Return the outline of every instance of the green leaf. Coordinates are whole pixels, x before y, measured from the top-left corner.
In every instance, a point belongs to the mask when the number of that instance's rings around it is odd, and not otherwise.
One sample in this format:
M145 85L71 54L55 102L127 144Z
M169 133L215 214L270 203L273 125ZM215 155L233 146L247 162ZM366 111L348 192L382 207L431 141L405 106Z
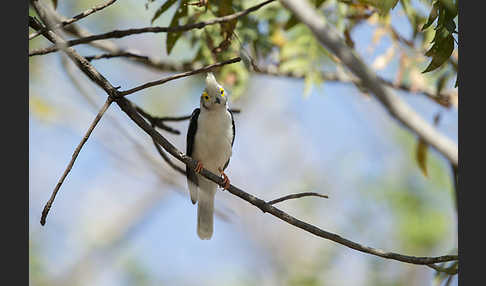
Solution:
M284 30L288 30L290 29L299 23L299 22L298 18L294 15L293 14L285 24L283 28Z
M386 14L387 13L397 5L398 1L399 0L383 0L381 6L382 11Z
M451 0L439 0L439 1L444 8L448 10L449 13L453 15L454 18L455 16L456 14L457 16L457 8L458 0L455 0L456 3L452 3L455 1Z
M358 2L376 7L379 11L380 16L384 16L388 13L390 9L392 9L397 5L398 1L399 0L358 0Z
M439 13L439 2L435 2L433 6L429 15L427 23L422 27L422 31L428 28L435 20L438 17Z
M233 14L234 12L232 0L225 0L218 3L218 7L217 16L221 17ZM229 39L232 35L237 23L237 19L233 19L233 20L219 24L221 25L221 34L225 40Z
M418 142L416 152L416 159L419 166L422 172L425 177L428 177L427 168L426 169L427 153L428 145L421 139L419 139Z
M162 5L161 6L155 13L151 20L151 24L158 18L176 2L178 1L176 0L168 0Z
M170 24L170 27L178 26L179 24L179 20L184 17L187 16L188 10L188 9L187 5L185 5L188 0L182 0L180 4L173 17ZM182 32L169 32L168 34L167 32L166 46L167 54L170 54L175 44L182 34Z
M454 39L452 35L450 35L444 39L438 41L436 40L434 44L430 50L425 54L428 56L432 56L432 60L429 65L422 73L429 72L436 69L448 60L452 53L454 49Z
M450 21L446 22L444 26L449 33L451 34L455 31L456 27L456 25L452 18Z

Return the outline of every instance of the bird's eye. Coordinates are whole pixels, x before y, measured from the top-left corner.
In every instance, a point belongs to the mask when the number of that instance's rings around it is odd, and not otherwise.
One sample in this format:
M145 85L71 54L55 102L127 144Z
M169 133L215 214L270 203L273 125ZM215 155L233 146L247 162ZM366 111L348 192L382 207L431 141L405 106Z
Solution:
M202 96L206 101L209 100L209 97L207 93L205 91Z
M224 89L221 89L220 91L222 96L224 96Z

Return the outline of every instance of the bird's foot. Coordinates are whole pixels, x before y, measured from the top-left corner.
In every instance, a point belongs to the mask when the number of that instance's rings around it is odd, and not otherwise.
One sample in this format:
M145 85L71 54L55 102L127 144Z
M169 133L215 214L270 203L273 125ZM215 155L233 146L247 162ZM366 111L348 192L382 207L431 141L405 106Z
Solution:
M230 181L228 177L221 168L218 168L218 170L222 176L223 178L223 183L222 185L223 189L228 189L230 185Z
M199 172L203 169L203 165L198 159L197 164L195 170L196 173L201 173Z

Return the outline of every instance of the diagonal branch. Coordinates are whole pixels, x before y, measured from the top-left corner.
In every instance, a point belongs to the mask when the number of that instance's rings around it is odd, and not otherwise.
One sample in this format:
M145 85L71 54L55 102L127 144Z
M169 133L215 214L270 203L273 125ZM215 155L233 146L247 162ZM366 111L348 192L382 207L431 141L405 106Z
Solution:
M31 2L39 16L50 30L41 30L44 28L33 18L29 16L29 25L36 30L40 30L43 35L57 46L61 47L70 59L74 61L77 66L92 80L105 90L109 96L101 109L88 129L85 135L80 142L74 152L72 158L63 174L57 184L43 210L41 218L41 225L45 224L47 215L58 192L64 180L70 171L80 151L88 139L94 129L114 99L118 92L105 78L94 69L88 61L81 56L72 48L65 46L65 40L54 32L49 17L49 11L40 4L38 0L32 0Z
M396 260L408 263L425 265L457 260L458 255L449 255L437 257L418 257L399 254L398 253L388 252L363 245L344 238L338 235L321 229L298 219L262 200L232 185L227 189L233 195L237 196L255 206L265 213L269 213L278 218L290 224L322 238L328 239L358 251L366 253L384 258ZM131 102L124 98L116 98L117 105L141 128L147 133L170 154L180 161L192 168L196 167L197 161L181 152L154 129L138 114ZM203 169L199 174L219 185L223 185L223 180L220 176L216 175L205 169Z
M108 97L105 103L102 107L89 127L87 131L81 141L76 148L69 163L61 177L55 187L52 193L50 198L46 204L43 210L40 223L41 225L45 225L47 215L59 190L65 179L71 170L82 148L90 136L92 132L112 102L112 97Z
M280 0L280 2L298 18L303 23L308 26L318 40L338 57L344 65L358 77L364 87L372 92L375 96L383 105L389 113L410 130L416 134L428 144L444 155L454 166L458 167L458 152L457 145L448 138L444 136L422 118L401 99L388 88L383 85L375 74L359 57L353 49L349 48L334 29L328 25L321 15L316 12L306 1L298 0Z
M201 29L207 26L230 21L246 15L261 8L262 7L276 0L268 0L242 11L230 15L219 17L206 21L179 26L163 27L155 26L157 27L150 27L138 28L123 30L116 30L109 32L73 40L67 42L67 46L73 46L99 40L113 38L122 38L131 35L144 33L179 32L189 31L195 29ZM47 48L33 50L32 52L29 52L29 56L42 55L57 51L59 49L54 45Z
M78 54L73 48L66 46L66 41L59 36L51 30L46 29L42 33L45 37L56 45L63 47L63 50L66 54L81 70L81 71L102 88L112 97L116 96L118 92L116 88L114 87L83 57ZM42 19L47 17L47 9L42 7L38 0L31 0L31 1L38 12L39 18L40 16L44 23L48 23L48 19ZM43 29L44 27L37 21L33 17L29 16L29 25L33 28L38 31Z
M177 165L169 158L165 152L155 140L156 139L152 139L155 147L159 154L164 160L170 166L181 174L185 176L186 176L186 171L181 167ZM152 124L152 128L154 127Z
M76 15L69 19L64 20L60 23L55 25L54 28L55 29L62 27L65 27L92 14L105 8L106 8L118 0L110 0L106 2L98 5L83 12ZM33 39L41 34L47 30L45 29L44 29L40 31L37 31L29 35L29 40Z

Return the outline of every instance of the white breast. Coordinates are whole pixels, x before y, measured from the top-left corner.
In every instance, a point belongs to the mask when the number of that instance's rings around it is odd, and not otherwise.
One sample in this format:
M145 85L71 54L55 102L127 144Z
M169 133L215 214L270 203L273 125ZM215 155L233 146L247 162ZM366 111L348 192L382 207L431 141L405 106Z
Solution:
M231 156L232 152L232 148L231 144L233 136L231 114L224 108L209 111L201 109L198 119L198 124L194 142L193 157L195 159L201 161L205 168L218 175L218 168L223 168L225 164Z

